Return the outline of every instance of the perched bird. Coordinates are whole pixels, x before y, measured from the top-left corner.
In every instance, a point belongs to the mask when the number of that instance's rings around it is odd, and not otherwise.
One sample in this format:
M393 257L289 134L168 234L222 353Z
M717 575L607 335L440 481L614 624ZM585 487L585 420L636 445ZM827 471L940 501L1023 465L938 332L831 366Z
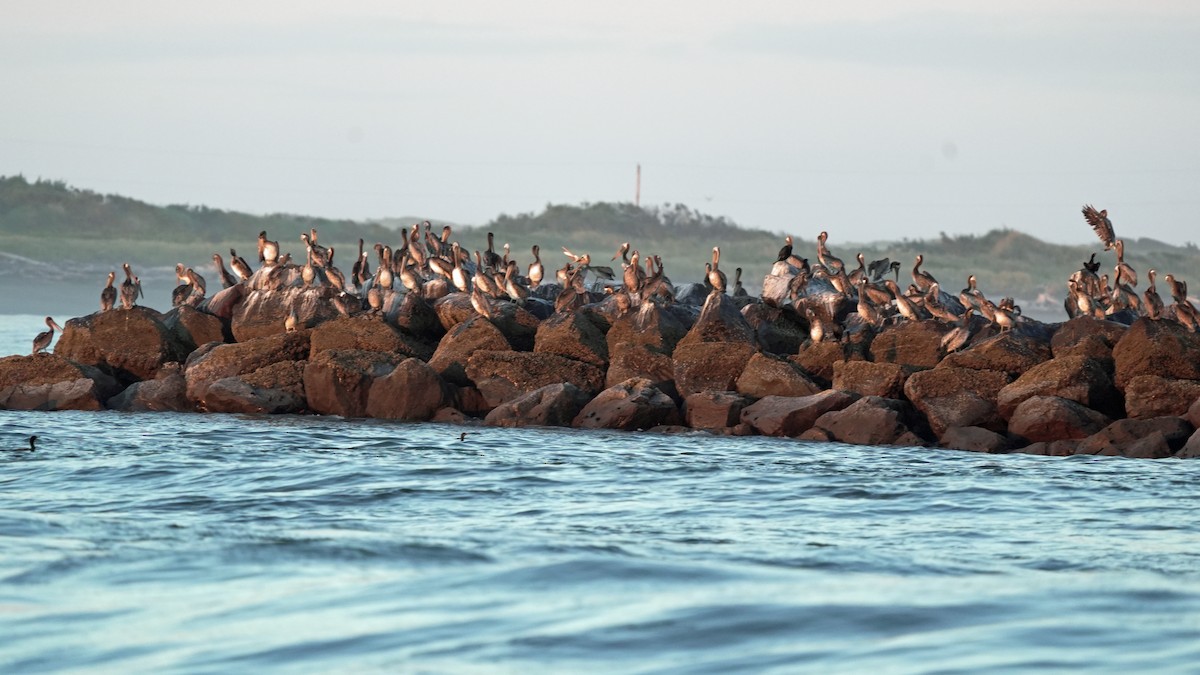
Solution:
M220 254L214 253L212 257L217 274L223 288L229 288L239 283L239 279L228 271L225 267Z
M918 254L915 259L915 263L912 272L914 283L922 293L928 292L931 286L938 282L933 276L927 272L920 270L923 260L923 255Z
M132 274L131 268L128 263L123 263L123 267L126 277L125 281L122 282L120 290L120 299L123 309L129 310L135 305L137 300L142 294L140 280Z
M279 247L278 242L267 240L267 232L264 230L258 234L258 259L261 264L273 265L277 263L279 255Z
M787 235L785 238L785 245L778 251L777 261L782 262L786 261L792 256L793 248L793 239L791 235Z
M952 353L962 348L970 339L972 335L971 324L971 318L975 307L968 305L960 318L960 323L953 329L944 335L940 344L942 350L944 354Z
M540 247L535 244L531 248L534 259L534 262L529 264L527 276L532 288L537 288L543 279L545 274L545 269L540 257Z
M32 343L33 349L32 354L36 355L47 350L50 344L53 339L55 330L61 331L65 330L55 322L53 318L48 316L44 319L49 330L38 333L33 339Z
M248 264L244 259L237 255L235 249L230 247L230 266L235 274L238 276L240 281L246 281L252 276L253 272Z
M1153 320L1158 320L1163 316L1165 309L1163 301L1156 288L1156 270L1152 268L1147 272L1148 280L1148 286L1143 294L1145 312L1148 317Z
M117 292L114 286L115 276L115 271L110 271L107 277L107 281L106 285L102 290L100 296L100 303L101 311L108 311L112 309L115 304L117 296Z

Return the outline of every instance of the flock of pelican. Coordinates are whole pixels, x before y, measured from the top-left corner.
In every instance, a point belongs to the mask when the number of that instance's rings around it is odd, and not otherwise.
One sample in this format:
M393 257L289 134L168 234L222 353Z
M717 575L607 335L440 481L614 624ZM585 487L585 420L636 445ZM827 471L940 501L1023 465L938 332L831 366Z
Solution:
M611 266L594 264L589 253L577 254L563 246L566 263L549 274L537 245L532 246L532 261L522 269L506 244L497 252L492 232L487 233L487 249L470 251L452 238L452 228L446 225L437 236L428 220L406 229L398 249L376 242L373 258L360 239L349 277L334 265L335 248L320 245L315 227L299 236L304 248L304 263L297 262L263 231L258 234L256 270L231 247L228 268L220 254L212 254L213 266L223 289L243 284L252 289L331 288L331 301L339 313L348 316L364 312L381 313L391 295L402 291L430 302L454 292L467 294L477 314L495 319L501 300L524 305L534 292L547 299L553 296L555 312L567 312L610 295L621 313L640 306L673 304L680 289L671 284L659 255L643 255L628 242L622 243L610 261L620 261L620 276ZM777 307L789 304L808 321L812 342L840 338L852 322L878 329L887 322L932 319L955 326L942 344L948 352L963 347L973 332L972 320L975 315L1004 332L1026 320L1011 296L994 302L978 290L975 275L968 275L967 285L955 296L941 290L938 280L924 268L924 255L916 255L907 288L900 288L901 263L887 258L867 262L861 252L856 255L857 267L851 269L829 249L827 231L817 235L816 263L796 254L789 234L768 276L786 280L786 293L762 295L761 302ZM1095 254L1068 281L1067 313L1071 317L1086 315L1102 318L1127 309L1154 319L1173 318L1195 332L1200 325L1183 281L1164 275L1174 303L1167 309L1155 288L1156 270L1149 270L1149 286L1140 299L1136 291L1138 275L1124 259L1124 242L1116 238L1106 212L1087 205L1082 212L1108 250L1115 249L1117 257L1111 288L1108 274L1097 276ZM140 281L127 262L123 267L125 280L115 288L116 272L110 272L100 297L101 311L132 308L143 295ZM735 268L733 288L720 264L720 247L714 247L701 281L707 294L729 294L743 302L754 302L741 282L742 268ZM176 265L177 286L172 293L172 305L202 306L206 298L206 281L192 267ZM60 326L47 316L48 331L37 334L33 344L35 354L46 350ZM284 322L287 330L297 329L298 318L293 307Z

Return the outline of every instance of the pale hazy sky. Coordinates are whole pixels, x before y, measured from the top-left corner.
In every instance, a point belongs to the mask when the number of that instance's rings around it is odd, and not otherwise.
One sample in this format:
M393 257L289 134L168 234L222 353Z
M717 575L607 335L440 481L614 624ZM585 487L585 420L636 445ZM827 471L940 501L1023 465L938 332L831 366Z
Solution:
M189 203L261 213L278 211L355 219L409 215L480 225L500 213L539 211L547 202L633 201L636 163L643 165L642 204L679 202L751 227L810 236L822 228L846 242L982 232L1004 225L1059 242L1095 241L1078 212L1084 201L1108 209L1120 235L1182 243L1200 236L1200 3L1021 0L1000 3L855 1L851 2L509 2L211 1L201 3L0 1L0 174L62 179L76 186L164 203Z

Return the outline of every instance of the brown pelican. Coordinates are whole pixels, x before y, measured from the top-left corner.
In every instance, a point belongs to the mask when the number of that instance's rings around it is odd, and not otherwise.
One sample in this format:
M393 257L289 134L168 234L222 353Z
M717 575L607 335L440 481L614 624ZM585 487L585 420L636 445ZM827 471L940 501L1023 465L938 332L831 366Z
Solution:
M451 272L451 280L456 289L461 292L468 292L470 289L470 281L465 270L462 266L459 254L460 249L459 245L456 241L452 246L452 256L453 266Z
M504 278L504 289L508 296L519 305L524 305L525 301L529 295L529 290L522 285L518 279L518 264L514 261L509 261Z
M306 287L312 286L316 278L316 272L313 260L312 249L308 248L306 251L306 262L301 269L301 279Z
M408 291L416 294L420 297L423 291L423 280L414 265L403 265L400 275L402 284ZM406 255L401 264L412 258Z
M940 344L944 354L948 354L957 351L967 344L972 335L971 324L971 318L975 307L968 305L960 318L960 323L953 329L944 335Z
M1115 244L1115 237L1113 225L1107 216L1107 210L1103 210L1097 211L1092 205L1084 205L1082 209L1083 216L1087 222L1094 230L1101 241L1105 246L1105 250L1109 250L1113 248Z
M1148 317L1153 320L1157 320L1161 318L1165 310L1164 304L1156 289L1156 270L1152 268L1147 272L1148 280L1148 286L1143 295L1145 312Z
M223 288L230 288L238 283L238 278L228 272L225 267L220 254L214 253L212 257L217 274Z
M260 264L265 264L272 265L277 263L279 254L279 247L278 242L267 240L267 232L264 230L258 234L258 257Z
M355 260L352 266L352 283L356 289L360 289L367 278L370 278L369 263L367 255L364 249L364 240L359 237L358 244L358 256Z
M540 284L544 277L545 271L544 265L540 259L540 247L535 244L531 250L535 261L528 266L528 279L532 288L537 288Z
M1114 285L1126 284L1130 286L1137 286L1138 281L1136 271L1127 263L1123 260L1124 250L1124 245L1123 240L1117 239L1114 245L1117 255L1116 272L1114 276Z
M489 297L484 294L478 286L472 289L470 296L471 305L480 316L490 320L495 317L494 310Z
M891 269L891 262L889 258L885 257L873 261L867 265L867 273L870 281L874 282L881 280L884 275Z
M315 232L314 228L312 237L306 233L301 233L300 238L304 243L311 255L311 261L314 266L321 267L325 267L328 263L328 249L316 243Z
M572 259L570 260L581 267L579 268L584 276L589 271L598 277L610 280L615 279L615 275L611 267L603 266L592 266L591 261L590 254L576 255L564 246L562 248L565 255Z
M47 350L54 336L55 330L61 331L65 330L55 322L51 317L47 316L44 320L49 330L38 333L34 338L32 343L33 349L32 354L36 355L40 352Z
M483 260L487 266L495 270L500 269L501 259L499 255L495 252L494 243L494 236L493 232L487 232L487 248L483 255Z
M826 245L827 237L827 232L823 231L819 233L817 240L818 244L818 259L825 267L830 268L831 272L844 269L844 265L843 261L832 254Z
M912 275L915 284L921 293L926 293L933 284L938 282L932 275L927 272L921 271L920 268L923 262L923 255L918 254L915 259Z
M112 309L115 304L117 296L117 292L114 286L115 276L115 271L110 271L107 277L107 281L106 285L102 290L100 296L100 303L101 311L108 311Z
M925 297L924 307L933 317L947 323L954 323L959 319L940 302L940 286L935 283Z
M442 231L438 249L440 253L444 255L450 251L451 242L450 241L452 234L452 229L450 225L444 225Z
M806 304L804 308L805 315L809 322L809 335L812 342L817 343L822 342L827 335L832 336L833 334L830 324L819 313L813 306Z
M873 305L869 299L865 289L867 283L865 279L859 281L858 294L857 310L860 317L864 322L876 327L882 322L882 317L877 308Z
M379 285L374 285L368 290L366 298L368 307L372 313L379 313L382 309L384 299L383 295L383 291Z
M630 243L627 241L621 244L611 260L614 261L621 257L624 267L630 264L629 252L630 250Z
M899 314L905 318L914 321L921 320L914 303L909 298L900 291L897 283L889 279L883 282L891 292L894 297ZM861 282L860 288L867 286L865 278Z
M967 287L961 290L958 297L964 307L972 307L978 309L980 294L976 287L976 278L973 274L968 276L967 283Z
M253 272L248 264L244 259L237 255L235 249L230 247L230 267L237 276L239 277L240 281L246 281L252 276Z
M388 246L380 246L381 264L376 268L375 285L387 289L393 288L394 276L392 261L393 257L392 249Z
M785 235L785 245L778 251L777 261L782 262L786 261L792 256L793 248L793 239L791 235Z
M120 290L120 300L124 309L130 309L135 305L137 300L142 294L140 282L132 273L129 263L123 263L123 269L126 275L126 279L122 282Z
M859 279L866 278L869 282L871 280L866 273L865 258L862 252L860 252L855 256L859 266L848 274L848 279L851 286L857 287Z
M1167 284L1168 289L1175 302L1182 302L1186 301L1187 295L1187 286L1186 281L1178 280L1171 274L1164 275L1164 280Z
M31 452L35 451L35 447L36 441L40 438L37 435L33 435L28 438L29 447L27 448L22 447L18 448L6 448L3 450L9 451L20 452L27 451Z
M743 270L740 266L735 269L735 284L733 294L732 292L733 297L742 298L750 297L748 293L742 284L741 278Z

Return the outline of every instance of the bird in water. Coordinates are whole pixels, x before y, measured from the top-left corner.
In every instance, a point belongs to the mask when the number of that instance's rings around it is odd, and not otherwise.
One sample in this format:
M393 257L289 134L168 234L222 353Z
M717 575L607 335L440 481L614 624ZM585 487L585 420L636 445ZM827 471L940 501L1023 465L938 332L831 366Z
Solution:
M29 448L22 447L14 448L4 448L8 451L19 452L31 452L35 451L35 446L36 442L40 437L36 435L32 435L28 438Z
M108 311L112 309L116 303L117 293L114 283L116 275L114 271L110 271L107 277L107 281L106 285L102 290L100 296L100 303L101 311Z
M38 333L34 338L32 343L33 347L32 354L36 355L43 351L47 350L54 336L55 330L61 331L65 330L56 323L52 317L47 316L44 320L49 330Z

